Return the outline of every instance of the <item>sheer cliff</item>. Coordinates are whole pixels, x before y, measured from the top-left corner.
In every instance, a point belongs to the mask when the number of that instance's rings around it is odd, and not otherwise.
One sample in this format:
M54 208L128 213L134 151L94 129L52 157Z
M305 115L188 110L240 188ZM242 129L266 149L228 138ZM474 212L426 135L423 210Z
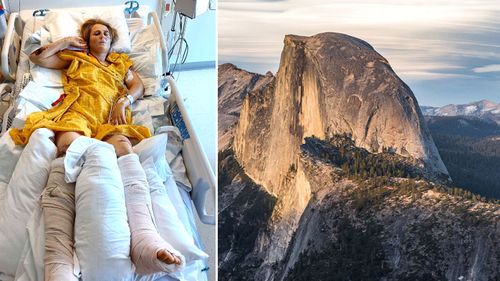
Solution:
M305 37L290 35L286 36L279 69L274 80L243 102L239 124L235 134L234 149L237 156L246 169L259 182L268 182L269 189L283 181L275 175L285 172L296 159L297 150L304 137L313 135L321 138L341 133L351 134L357 145L373 152L380 152L385 148L393 150L398 154L419 160L421 165L434 175L448 174L433 142L415 98L408 86L394 73L388 62L367 43L359 39L342 34L332 33L324 33L309 37ZM256 164L254 159L261 159ZM248 138L253 140L249 145Z

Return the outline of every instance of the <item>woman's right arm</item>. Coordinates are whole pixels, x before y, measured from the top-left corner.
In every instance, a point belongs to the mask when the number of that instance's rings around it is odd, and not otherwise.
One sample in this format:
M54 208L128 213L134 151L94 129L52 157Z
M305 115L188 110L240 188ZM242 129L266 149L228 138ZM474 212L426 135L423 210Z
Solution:
M66 61L59 58L57 55L58 52L72 46L79 48L86 49L87 46L84 40L80 37L67 37L41 47L30 54L30 60L34 63L41 66L48 68L57 69L63 69L68 67L71 61Z

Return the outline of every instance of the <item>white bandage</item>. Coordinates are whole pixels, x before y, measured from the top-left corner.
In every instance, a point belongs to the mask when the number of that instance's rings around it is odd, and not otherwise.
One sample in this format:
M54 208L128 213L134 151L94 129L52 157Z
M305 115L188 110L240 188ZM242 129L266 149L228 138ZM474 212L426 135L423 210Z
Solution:
M129 154L119 158L118 162L124 186L127 212L131 233L131 258L136 267L136 272L142 274L149 274L157 272L172 272L180 270L185 265L185 258L160 236L154 224L154 219L151 208L151 200L146 176L139 161L139 157L135 154ZM181 265L171 264L167 264L157 259L158 252L163 249L176 256L181 260Z

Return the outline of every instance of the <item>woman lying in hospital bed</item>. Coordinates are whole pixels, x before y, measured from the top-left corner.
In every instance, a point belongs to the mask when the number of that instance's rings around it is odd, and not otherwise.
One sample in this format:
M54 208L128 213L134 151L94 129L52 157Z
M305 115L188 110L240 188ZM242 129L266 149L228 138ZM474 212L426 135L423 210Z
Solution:
M116 31L106 22L99 20L88 20L82 26L82 37L67 37L42 47L31 54L30 58L35 64L54 69L65 69L63 80L65 94L51 110L31 114L26 121L24 128L11 130L10 135L16 144L26 144L34 131L40 128L46 128L55 132L55 141L59 156L67 155L53 160L47 186L43 192L41 201L44 212L45 228L45 280L78 280L73 273L73 228L75 217L75 186L72 182L78 182L81 174L85 174L85 169L99 169L101 174L106 172L104 165L117 164L112 162L97 163L102 159L119 157L117 161L125 191L125 201L131 233L130 255L138 273L147 274L163 271L171 272L179 269L184 262L184 257L164 240L160 236L156 230L150 210L149 190L146 176L137 155L133 153L131 139L133 143L152 136L148 128L136 125L130 125L131 121L129 106L143 94L143 86L141 80L131 68L132 63L125 54L110 53L110 46L116 38ZM81 164L79 168L71 169L73 159L84 159L89 165ZM104 184L98 188L108 188Z

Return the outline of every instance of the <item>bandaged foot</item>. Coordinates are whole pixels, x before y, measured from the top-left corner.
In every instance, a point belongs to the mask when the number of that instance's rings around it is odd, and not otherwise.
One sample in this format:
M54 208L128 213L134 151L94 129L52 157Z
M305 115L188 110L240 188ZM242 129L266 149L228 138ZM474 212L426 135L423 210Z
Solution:
M160 236L155 226L153 214L151 208L151 201L147 179L136 154L129 154L119 158L118 162L125 190L125 196L127 211L131 233L131 258L136 267L136 272L142 274L149 274L162 271L167 272L173 272L181 269L185 262L185 258Z
M42 194L41 203L43 210L45 226L45 256L44 260L45 266L45 281L61 281L72 280L76 281L79 279L73 274L74 264L73 265L74 244L73 234L75 215L75 184L71 183L66 183L64 179L64 162L63 158L57 158L52 163L47 185Z

